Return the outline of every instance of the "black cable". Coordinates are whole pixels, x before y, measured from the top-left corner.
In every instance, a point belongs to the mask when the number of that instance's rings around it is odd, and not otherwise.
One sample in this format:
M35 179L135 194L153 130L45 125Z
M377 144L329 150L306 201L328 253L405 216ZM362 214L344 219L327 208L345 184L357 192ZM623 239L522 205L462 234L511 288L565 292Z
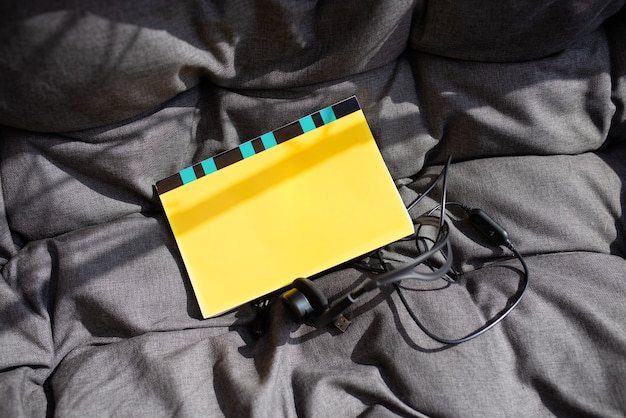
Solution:
M425 197L436 187L446 174L449 168L451 161L451 156L449 156L447 161L442 171L425 191L419 195L419 196L406 206L407 213L412 209Z
M451 245L449 239L449 226L445 221L442 228L438 233L439 237L428 251L421 254L410 262L405 264L400 267L378 276L372 280L376 287L382 287L404 279L411 279L427 281L431 281L439 279L449 270L452 264L451 249ZM414 268L422 264L434 255L442 251L445 247L448 256L442 266L434 271L430 272L415 272ZM439 218L429 217L422 217L417 220L422 224L429 224L435 226Z
M455 206L459 207L466 211L466 212L470 210L470 208L464 204L460 202L454 201L448 201L450 202L446 202L446 207ZM437 211L441 209L441 205L437 205L428 211L427 214L429 216L434 216L433 214Z
M460 344L466 342L479 336L491 329L509 315L513 309L517 306L522 299L528 287L530 274L527 264L522 256L514 246L511 244L507 246L519 260L522 265L524 271L522 288L519 295L511 305L487 322L482 326L474 331L461 338L455 339L450 339L441 337L435 334L423 325L409 304L398 284L394 282L394 287L398 294L402 303L416 325L430 338L443 344L454 345Z
M448 158L442 172L425 192L407 206L407 210L411 209L441 181L443 181L440 204L429 211L425 217L418 218L415 222L419 225L415 234L416 246L419 250L420 231L422 226L432 224L431 222L423 222L424 219L432 220L434 211L440 210L437 237L434 241L427 238L421 237L434 243L431 248L419 256L409 265L414 267L425 262L435 254L441 252L445 262L440 268L434 270L429 274L419 273L412 270L406 274L401 274L396 270L389 271L375 280L378 288L392 283L408 313L419 328L431 338L441 343L452 345L463 343L479 336L491 329L505 318L519 303L527 290L530 277L529 269L523 257L509 240L507 232L480 209L473 209L459 202L447 202L447 191L448 173L451 163L451 157ZM446 208L449 204L461 207L467 214L472 224L492 242L497 245L505 246L510 249L522 265L524 271L522 288L518 296L512 304L479 328L463 337L456 339L443 338L433 333L423 325L409 304L401 289L399 282L404 279L431 280L448 277L447 281L451 281L449 274L450 270L457 277L458 273L452 265L451 247L448 237L449 229L445 220ZM409 266L404 266L400 269L407 270ZM387 269L387 265L383 263L383 268ZM445 237L441 236L445 231ZM445 245L446 251L442 251Z
M444 167L443 172L443 182L441 196L441 204L440 202L441 210L439 228L439 233L443 227L445 220L446 206L447 198L447 194L448 176L449 170L451 163L453 157L449 156Z
M449 227L445 219L445 212L448 174L451 163L451 156L449 156L440 174L426 191L407 207L407 211L417 203L435 187L439 182L443 180L442 192L440 205L442 209L438 218L433 216L426 216L418 217L414 222L419 225L415 235L416 245L419 250L419 232L422 226L426 225L438 227L435 241L431 247L419 255L412 261L403 265L396 269L389 271L371 279L362 286L353 291L350 296L355 299L368 291L401 281L405 279L428 281L432 281L437 280L448 274L452 267L452 251L449 239ZM413 269L418 266L426 262L427 260L440 252L444 255L444 263L438 268L434 269L430 272L418 272ZM385 269L387 265L382 265ZM442 251L445 246L445 252Z

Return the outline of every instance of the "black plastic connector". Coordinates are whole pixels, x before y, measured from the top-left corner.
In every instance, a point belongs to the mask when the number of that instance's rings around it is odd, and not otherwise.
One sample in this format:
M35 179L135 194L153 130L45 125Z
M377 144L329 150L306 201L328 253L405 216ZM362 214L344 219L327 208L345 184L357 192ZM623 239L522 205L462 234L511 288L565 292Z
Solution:
M505 230L485 212L478 208L468 210L469 219L473 226L494 244L500 246L509 246L510 242L507 231Z

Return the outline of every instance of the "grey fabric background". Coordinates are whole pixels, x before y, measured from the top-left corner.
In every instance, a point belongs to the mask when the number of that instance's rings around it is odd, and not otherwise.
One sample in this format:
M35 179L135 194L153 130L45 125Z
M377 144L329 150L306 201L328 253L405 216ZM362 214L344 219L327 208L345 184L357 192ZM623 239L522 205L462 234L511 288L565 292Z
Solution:
M521 61L541 58L559 52L572 46L580 36L593 31L608 17L616 13L624 3L609 1L572 2L556 0L545 1L540 4L510 0L495 3L483 0L470 0L461 4L448 0L432 2L424 2L412 31L411 38L411 47L442 56L474 61L507 62Z
M626 250L624 217L626 168L626 15L623 2L479 2L296 2L259 0L254 2L84 2L78 8L68 3L27 2L0 5L0 415L13 416L518 416L623 416L626 412ZM267 334L257 339L251 329L257 314L249 304L217 318L203 321L153 185L165 176L356 93L387 165L406 203L425 189L450 154L454 155L447 198L486 210L505 227L531 267L532 281L527 295L511 316L481 338L451 348L432 341L414 325L396 294L387 289L362 299L346 313L354 322L346 334L292 324L278 300L270 305ZM464 272L460 285L405 283L405 294L427 326L447 337L460 337L503 309L519 286L521 268L508 251L488 246L453 208L451 215L455 267ZM362 272L347 268L316 279L332 300L365 278ZM415 217L438 205L438 189L410 213ZM405 244L393 244L385 250L399 260L416 254Z

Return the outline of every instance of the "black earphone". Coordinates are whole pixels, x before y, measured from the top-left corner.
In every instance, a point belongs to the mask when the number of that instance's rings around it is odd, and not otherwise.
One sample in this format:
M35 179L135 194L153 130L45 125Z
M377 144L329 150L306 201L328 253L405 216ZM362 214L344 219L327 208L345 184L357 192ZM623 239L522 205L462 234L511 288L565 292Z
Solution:
M466 206L459 203L454 203L465 211L471 224L493 244L509 248L520 261L524 271L522 288L517 297L507 308L488 321L481 327L461 338L451 339L439 337L426 328L419 320L401 291L399 281L406 280L434 281L446 277L451 270L456 274L452 266L452 255L449 237L450 227L445 219L447 174L452 159L449 158L442 172L424 193L407 206L407 211L412 208L444 178L439 217L432 215L433 209L426 215L418 217L415 221L418 231L424 226L438 227L437 237L431 241L432 245L413 260L390 271L389 265L380 258L384 273L371 275L359 286L332 304L312 280L305 278L299 278L294 281L291 288L280 296L293 320L299 323L304 322L319 328L332 324L344 333L351 323L342 313L361 296L366 293L386 286L393 285L406 309L415 323L431 338L444 344L457 344L468 341L482 334L493 327L506 317L520 302L528 286L529 280L529 269L521 254L513 246L506 231L483 210ZM444 262L438 267L432 267L430 272L416 271L416 267L425 263L436 254L443 254ZM414 238L419 239L417 231Z

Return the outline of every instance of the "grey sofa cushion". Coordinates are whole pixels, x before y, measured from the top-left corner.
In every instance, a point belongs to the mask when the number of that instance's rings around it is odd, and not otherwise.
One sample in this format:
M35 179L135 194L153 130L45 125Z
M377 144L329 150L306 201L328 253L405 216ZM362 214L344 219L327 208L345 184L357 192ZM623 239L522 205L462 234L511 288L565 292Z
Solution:
M409 2L227 2L219 3L82 3L79 10L56 3L2 5L0 55L0 362L0 416L82 416L100 414L139 416L328 416L337 414L383 416L623 416L626 408L621 389L626 384L625 231L624 214L626 89L624 11L601 25L623 2L549 2L540 7L518 2L465 4ZM216 318L202 321L182 261L152 186L154 182L185 167L356 93L402 197L408 202L426 189L449 154L453 155L448 199L486 210L506 228L531 267L531 288L512 315L484 336L461 346L442 347L420 331L390 288L363 298L346 313L354 322L345 335L292 323L277 299L269 306L266 335L256 336L252 327L260 316L250 304ZM520 287L521 266L505 249L489 246L453 207L450 214L455 265L463 274L458 285L403 283L409 303L432 331L448 337L462 336L501 310ZM332 301L364 278L364 273L351 268L321 276L316 282ZM384 249L396 261L416 255L404 242ZM438 189L411 212L414 217L437 206Z
M130 7L123 2L84 2L77 9L72 2L55 4L53 8L45 1L12 5L0 22L0 80L7 80L0 96L0 123L40 131L69 131L102 125L137 115L154 107L206 79L219 86L237 89L277 89L307 86L356 74L382 66L395 60L405 49L412 16L412 5L407 3L371 1L358 7L335 3L314 6L304 2L280 3L261 1L251 6L246 3L225 1L200 4L192 2L156 5L148 2Z
M426 3L416 15L417 20L413 26L411 37L411 46L422 51L444 56L466 60L506 62L527 60L541 58L555 53L567 48L580 37L596 30L606 18L616 13L624 5L623 1L600 1L572 2L560 0L545 1L540 4L532 2L511 0L495 2L480 0L466 1L462 3L447 0Z

